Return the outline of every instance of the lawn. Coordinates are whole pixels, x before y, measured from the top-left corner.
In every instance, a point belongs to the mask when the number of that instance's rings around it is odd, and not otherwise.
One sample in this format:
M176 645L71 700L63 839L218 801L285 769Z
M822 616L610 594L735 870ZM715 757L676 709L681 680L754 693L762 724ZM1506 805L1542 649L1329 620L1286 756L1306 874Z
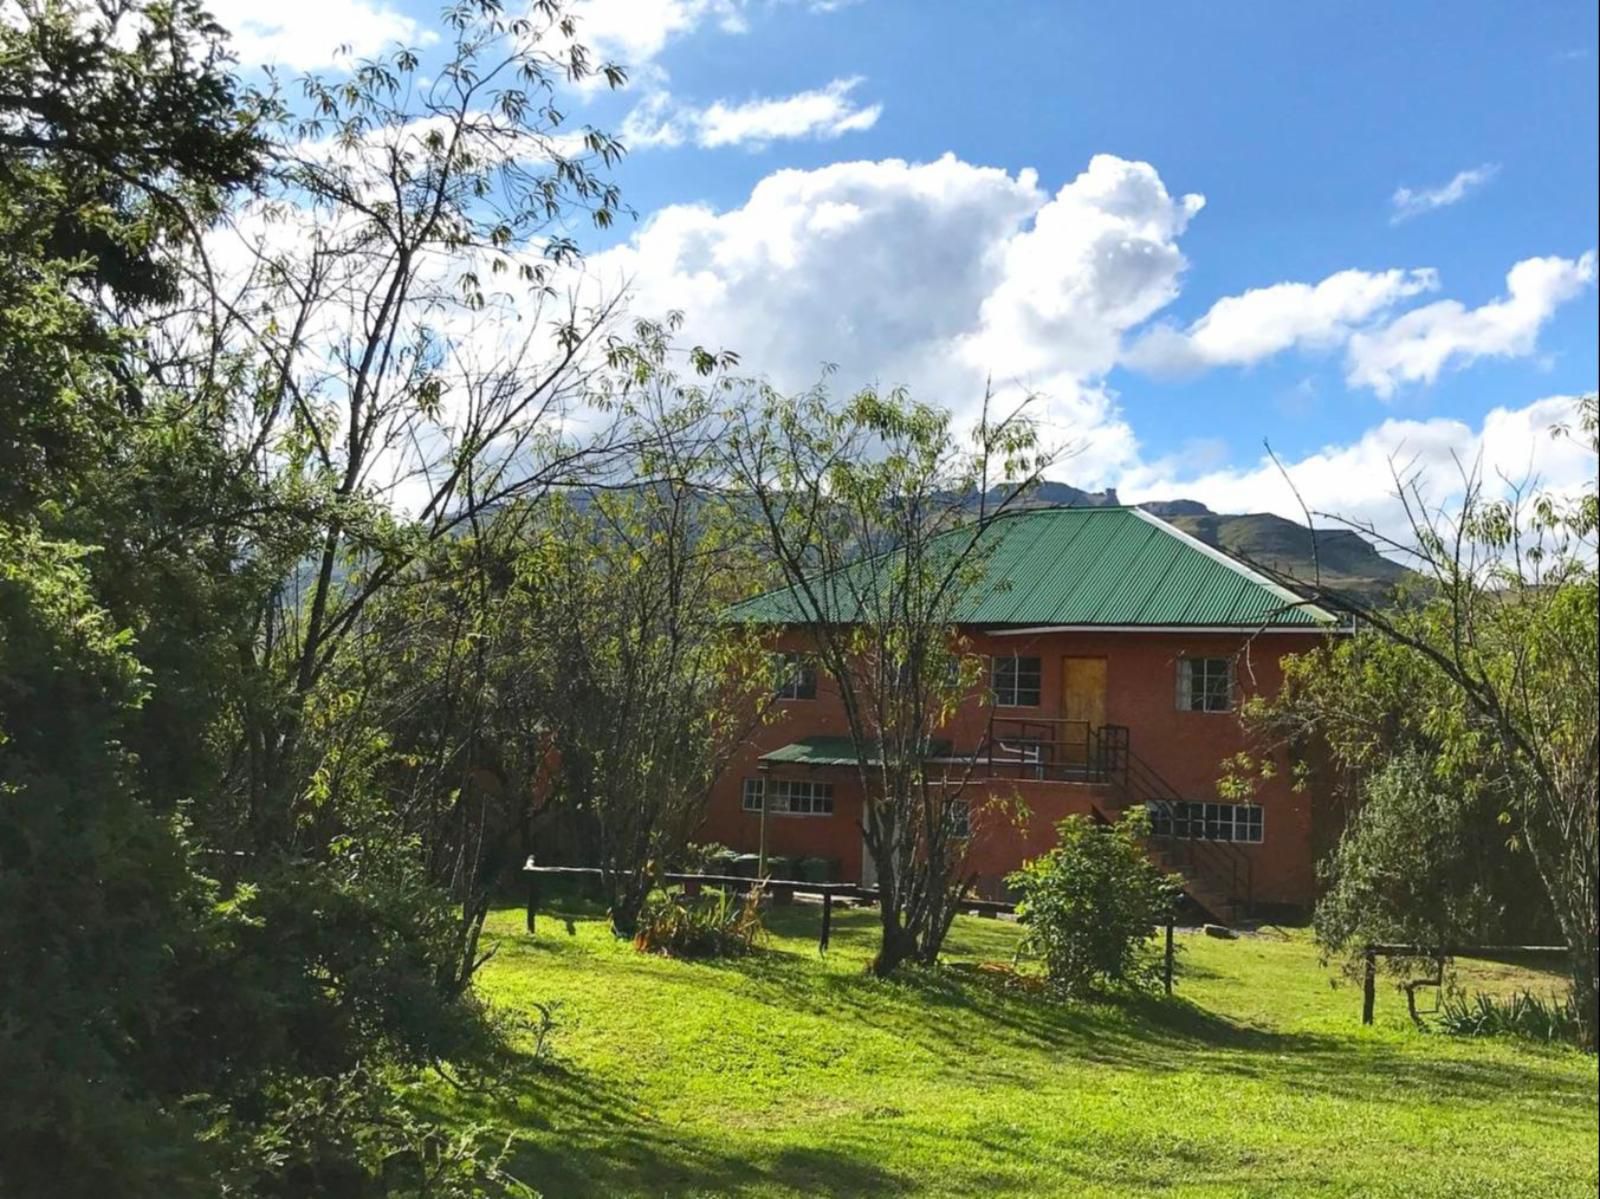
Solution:
M767 951L739 962L685 963L642 955L613 939L598 919L540 916L538 936L525 935L520 910L497 912L489 925L499 950L480 977L494 1004L524 1014L533 1002L559 1005L546 1063L522 1072L502 1095L452 1097L457 1118L495 1119L519 1130L510 1168L547 1195L1038 1195L1595 1196L1597 1185L1596 1060L1579 1053L1511 1041L1467 1040L1414 1031L1394 990L1380 991L1376 1028L1359 1026L1360 990L1333 981L1302 934L1261 935L1229 942L1184 935L1179 997L1081 1005L1050 1002L981 964L1010 961L1017 930L1009 923L962 918L952 933L948 965L884 983L864 975L875 914L845 913L825 959L815 950L816 908L778 909ZM1553 980L1498 970L1482 975L1497 988Z

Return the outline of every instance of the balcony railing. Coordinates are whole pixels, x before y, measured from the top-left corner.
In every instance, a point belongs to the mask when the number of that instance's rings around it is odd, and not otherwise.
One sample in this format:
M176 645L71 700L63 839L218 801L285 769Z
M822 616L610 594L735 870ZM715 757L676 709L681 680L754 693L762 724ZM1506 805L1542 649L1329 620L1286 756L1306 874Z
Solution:
M1086 721L1043 718L994 719L978 758L992 776L1064 782L1107 782L1125 779L1128 762L1128 728L1114 725L1092 726Z

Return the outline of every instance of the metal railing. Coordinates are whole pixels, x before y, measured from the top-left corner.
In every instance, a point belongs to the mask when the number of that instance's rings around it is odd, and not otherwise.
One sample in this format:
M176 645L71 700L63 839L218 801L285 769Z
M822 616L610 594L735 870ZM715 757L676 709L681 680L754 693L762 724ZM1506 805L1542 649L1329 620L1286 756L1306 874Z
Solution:
M1167 833L1152 833L1151 840L1160 846L1173 866L1202 885L1219 893L1231 907L1249 910L1253 903L1253 859L1234 840L1212 836L1203 821L1196 822L1180 815L1187 801L1154 769L1129 751L1124 791L1130 801L1154 809L1165 810ZM1186 835L1177 835L1180 826Z
M1120 781L1125 777L1129 758L1127 728L1120 726L1094 727L1082 720L1019 717L994 720L977 757L993 776L1045 781L1096 782Z

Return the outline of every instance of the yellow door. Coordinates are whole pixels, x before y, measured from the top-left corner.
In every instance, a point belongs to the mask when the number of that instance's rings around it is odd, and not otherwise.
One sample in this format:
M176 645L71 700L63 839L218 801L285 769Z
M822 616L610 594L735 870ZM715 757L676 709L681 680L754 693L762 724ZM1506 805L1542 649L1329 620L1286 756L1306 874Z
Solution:
M1063 756L1067 761L1084 762L1088 756L1090 730L1098 728L1105 723L1106 699L1107 660L1103 658L1069 657L1063 659L1061 716L1067 723L1062 730Z

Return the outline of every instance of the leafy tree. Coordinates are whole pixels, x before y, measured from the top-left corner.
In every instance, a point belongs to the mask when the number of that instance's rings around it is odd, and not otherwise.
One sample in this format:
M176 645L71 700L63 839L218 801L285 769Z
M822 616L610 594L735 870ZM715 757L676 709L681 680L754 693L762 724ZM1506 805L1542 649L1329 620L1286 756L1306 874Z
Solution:
M961 872L971 823L964 791L973 763L957 769L928 767L940 729L977 684L978 660L960 652L955 617L984 576L994 524L1027 490L1049 462L1023 409L995 419L985 406L968 449L959 446L948 412L914 402L906 394L863 391L836 408L819 389L796 398L768 392L738 411L726 439L725 469L732 487L751 498L769 550L790 590L794 627L840 691L867 806L862 834L877 871L883 941L873 969L885 975L907 960L935 961L968 880Z
M1483 843L1487 818L1531 866L1567 947L1575 1004L1585 1040L1593 1049L1596 1023L1597 912L1600 840L1597 836L1597 776L1600 772L1600 682L1597 678L1596 492L1567 499L1522 486L1504 501L1487 498L1476 470L1466 470L1459 507L1448 515L1427 503L1421 478L1396 476L1397 490L1412 520L1406 543L1363 531L1412 558L1426 578L1426 590L1414 602L1381 612L1321 588L1318 601L1356 616L1366 629L1348 646L1324 649L1291 669L1284 696L1255 715L1265 728L1321 734L1337 765L1374 776L1369 793L1379 802L1370 820L1358 815L1334 865L1358 889L1383 872L1393 876L1417 870L1416 849L1392 834L1394 816L1428 806L1432 795L1447 816L1459 816L1465 841ZM1448 908L1415 912L1415 889L1403 885L1383 892L1385 919L1400 927L1432 926L1440 937L1463 927L1479 904L1457 881ZM1579 402L1575 429L1557 428L1556 436L1581 436L1591 452L1598 449L1595 396ZM1420 828L1413 836L1430 851L1424 869L1461 851L1438 845ZM1338 943L1361 925L1331 913L1322 926Z
M1161 923L1171 915L1181 889L1177 878L1164 874L1149 861L1143 842L1149 833L1148 815L1135 809L1113 824L1097 824L1082 816L1070 816L1058 825L1058 845L1009 876L1007 882L1022 894L1017 906L1018 921L1024 926L1023 951L1043 958L1049 981L1069 994L1082 995L1104 985L1149 988L1159 980L1159 964L1147 945Z

